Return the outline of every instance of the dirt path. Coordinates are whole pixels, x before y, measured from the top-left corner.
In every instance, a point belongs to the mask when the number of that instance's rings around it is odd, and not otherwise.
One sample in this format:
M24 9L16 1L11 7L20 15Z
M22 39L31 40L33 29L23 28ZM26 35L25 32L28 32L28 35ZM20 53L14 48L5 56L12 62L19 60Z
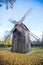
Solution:
M32 51L26 54L29 55L37 51Z

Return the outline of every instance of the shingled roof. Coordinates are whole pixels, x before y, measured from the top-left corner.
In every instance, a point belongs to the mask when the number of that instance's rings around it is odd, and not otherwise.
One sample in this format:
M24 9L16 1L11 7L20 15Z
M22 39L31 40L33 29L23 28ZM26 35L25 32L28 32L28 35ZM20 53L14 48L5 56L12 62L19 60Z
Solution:
M29 30L26 26L26 24L25 26L22 22L20 26L24 29L29 31Z

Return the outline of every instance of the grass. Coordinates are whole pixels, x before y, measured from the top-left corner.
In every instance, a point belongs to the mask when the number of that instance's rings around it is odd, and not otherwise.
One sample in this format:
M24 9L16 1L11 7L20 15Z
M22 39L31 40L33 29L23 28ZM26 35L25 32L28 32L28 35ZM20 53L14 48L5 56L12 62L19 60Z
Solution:
M43 65L43 55L29 55L17 53L11 53L7 51L1 51L0 54L0 65Z
M0 65L43 65L43 48L35 47L33 47L31 52L33 53L30 54L30 55L18 53L12 53L8 51L12 48L0 48ZM33 50L35 52L32 52Z
M11 49L12 48L0 48L0 51L5 51L6 50L7 51Z
M33 47L32 50L35 51L31 54L38 55L43 55L43 48L37 47Z

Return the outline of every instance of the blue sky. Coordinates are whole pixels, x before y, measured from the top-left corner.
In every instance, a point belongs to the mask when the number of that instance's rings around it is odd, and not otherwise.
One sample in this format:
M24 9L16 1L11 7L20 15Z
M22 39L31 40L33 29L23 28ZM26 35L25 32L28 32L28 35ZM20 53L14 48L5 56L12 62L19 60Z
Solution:
M37 35L40 35L43 30L43 0L16 0L15 4L13 9L10 9L10 7L7 11L6 8L5 4L4 3L2 7L0 7L0 24L1 22L0 29L0 37L3 36L4 32L8 30L11 30L12 29L14 25L10 22L9 21L10 17L11 18L15 20L19 21L19 19L30 9L28 8L32 8L32 10L27 16L23 23L28 27L28 29L36 34L37 32Z

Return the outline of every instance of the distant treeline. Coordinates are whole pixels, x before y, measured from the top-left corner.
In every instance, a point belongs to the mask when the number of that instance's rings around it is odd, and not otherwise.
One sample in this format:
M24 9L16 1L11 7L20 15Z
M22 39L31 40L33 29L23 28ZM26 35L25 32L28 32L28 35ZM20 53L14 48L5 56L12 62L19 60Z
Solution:
M34 46L42 46L43 48L43 41L33 41L31 44L32 48Z
M10 40L7 40L4 44L3 41L0 41L0 47L11 47L12 43L12 42L11 38ZM32 41L31 44L32 48L34 46L42 46L43 48L43 41L41 41L41 42L37 40L38 41Z

